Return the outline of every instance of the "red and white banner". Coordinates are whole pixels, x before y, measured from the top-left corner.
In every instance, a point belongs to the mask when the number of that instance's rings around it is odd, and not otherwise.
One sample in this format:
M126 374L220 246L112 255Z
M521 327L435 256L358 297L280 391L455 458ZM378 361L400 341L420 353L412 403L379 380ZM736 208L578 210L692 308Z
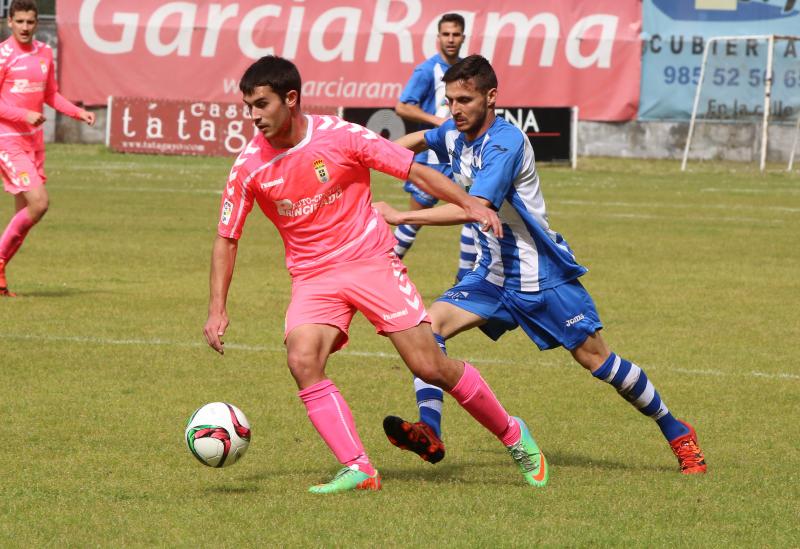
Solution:
M238 154L258 131L241 102L233 103L162 99L118 97L110 97L108 103L106 130L106 145L118 152L177 155L229 156ZM334 107L310 107L303 110L319 114L337 114Z
M92 105L105 104L108 96L152 97L227 102L239 102L238 81L245 69L258 57L270 54L285 56L297 64L303 77L302 102L309 105L371 107L394 106L415 65L434 54L437 21L444 12L457 11L465 17L467 38L461 54L479 53L490 59L499 77L499 103L510 106L578 106L582 119L611 121L634 119L639 104L641 0L543 0L524 2L509 0L459 0L341 0L334 4L320 0L165 1L161 0L57 0L61 89L66 97Z

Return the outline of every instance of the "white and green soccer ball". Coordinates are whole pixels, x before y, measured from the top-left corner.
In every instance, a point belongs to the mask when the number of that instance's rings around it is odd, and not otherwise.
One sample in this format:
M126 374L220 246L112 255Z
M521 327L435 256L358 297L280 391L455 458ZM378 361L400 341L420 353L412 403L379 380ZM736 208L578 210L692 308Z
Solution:
M227 467L237 462L244 454L249 446L251 434L250 426L246 417L240 409L231 404L223 402L215 402L206 404L195 411L188 420L185 432L185 440L189 450L201 463L213 467Z

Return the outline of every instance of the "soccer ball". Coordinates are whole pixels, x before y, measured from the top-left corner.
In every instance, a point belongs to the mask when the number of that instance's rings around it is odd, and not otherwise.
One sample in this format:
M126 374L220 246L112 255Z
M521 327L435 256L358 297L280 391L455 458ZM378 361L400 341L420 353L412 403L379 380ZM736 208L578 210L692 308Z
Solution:
M237 462L245 453L249 445L251 434L249 422L241 410L232 404L221 402L214 402L205 405L196 410L188 420L185 432L185 439L189 450L201 463L213 467L227 467Z

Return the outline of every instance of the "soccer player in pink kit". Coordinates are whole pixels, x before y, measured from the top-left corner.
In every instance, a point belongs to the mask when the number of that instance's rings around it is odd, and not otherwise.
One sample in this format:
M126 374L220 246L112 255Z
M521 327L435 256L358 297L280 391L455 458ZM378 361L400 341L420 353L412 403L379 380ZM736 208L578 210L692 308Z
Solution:
M329 116L303 115L300 104L301 79L296 67L286 59L267 55L249 66L239 85L254 124L260 131L235 161L223 194L218 230L212 251L209 312L203 332L209 345L221 354L225 351L221 339L228 325L226 302L244 222L255 203L276 226L284 242L286 263L292 278L292 298L286 314L285 339L288 366L312 424L343 467L330 482L310 487L312 493L381 489L381 478L362 446L349 407L334 383L324 374L327 357L347 344L350 321L357 310L362 312L380 334L389 338L414 376L441 387L506 446L529 484L544 487L548 478L547 463L522 419L509 416L473 365L446 357L436 345L422 299L392 250L395 242L390 228L371 206L370 169L376 169L402 180L410 180L430 194L461 207L470 219L481 223L484 228L502 232L496 213L434 170L413 162L413 153L360 126Z
M0 44L0 167L5 191L14 195L16 212L0 237L0 296L14 296L7 286L5 267L20 247L29 231L47 211L49 200L44 185L46 178L44 171L43 105L46 103L62 113L92 125L95 120L94 114L77 107L58 93L52 49L47 45L33 38L38 22L38 8L33 0L13 0L9 8L8 22L12 35Z

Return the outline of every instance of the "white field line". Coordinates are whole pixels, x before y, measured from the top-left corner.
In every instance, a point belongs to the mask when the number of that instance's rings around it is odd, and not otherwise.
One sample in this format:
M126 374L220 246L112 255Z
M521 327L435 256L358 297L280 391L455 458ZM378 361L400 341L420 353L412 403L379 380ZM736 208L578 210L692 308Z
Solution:
M663 203L637 203L610 201L599 201L571 200L554 200L550 204L583 205L592 206L596 208L608 207L639 208L704 209L733 210L744 209L751 213L757 211L792 213L800 213L800 208L763 206L740 206L720 204L686 205ZM167 187L105 187L102 191L115 192L148 193L181 193L186 194L221 195L222 189L171 188ZM782 224L784 220L776 219L732 216L690 216L692 221L749 223L765 225L773 225ZM656 214L634 213L606 213L598 209L595 213L596 217L643 219L674 219L676 217ZM97 192L97 187L91 186L60 186L57 190Z
M59 336L16 334L2 334L0 339L12 340L77 343L96 345L145 346L158 346L184 348L206 348L206 344L202 342L184 342L159 339L113 339L79 336ZM706 369L701 370L670 367L665 367L671 372L701 376L730 377L745 377L767 379L800 381L800 375L784 372L769 373L756 371L742 372L728 372L720 370ZM538 365L550 367L563 367L563 363L533 359L529 361L502 360L478 357L469 357L477 364L495 364L502 365L523 366L535 361ZM270 346L226 343L225 347L230 350L249 352L284 353L286 349L282 346ZM395 353L352 351L346 350L339 351L341 355L384 359L399 360L399 356ZM657 366L647 365L645 369L658 369Z
M774 194L778 195L782 193L793 194L800 194L800 189L792 189L786 188L778 189L768 188L764 189L760 188L702 188L699 192L720 193L745 194Z

